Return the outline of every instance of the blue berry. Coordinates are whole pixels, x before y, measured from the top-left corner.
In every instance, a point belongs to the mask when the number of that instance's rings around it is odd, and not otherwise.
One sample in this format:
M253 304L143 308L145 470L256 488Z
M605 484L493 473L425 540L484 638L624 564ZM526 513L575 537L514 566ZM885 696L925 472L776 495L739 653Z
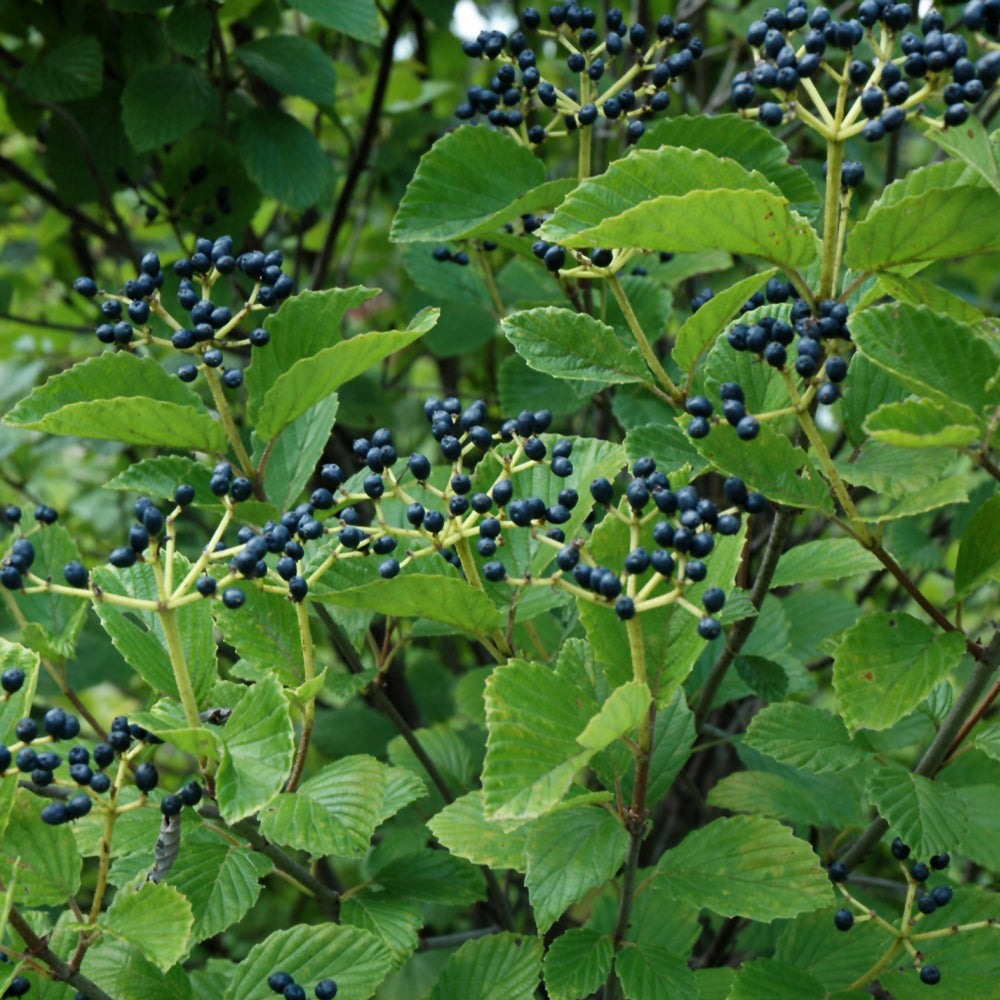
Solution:
M848 879L849 871L847 866L844 862L838 861L832 863L828 869L828 876L831 882L837 883L846 881Z
M295 575L288 580L289 595L295 603L302 601L308 593L308 583L304 577Z
M751 415L747 415L740 419L736 427L737 436L742 440L748 441L757 437L760 432L760 425L757 419Z
M506 577L506 568L502 562L496 561L492 561L485 564L483 568L484 575L488 581L495 582L503 581Z
M235 587L230 587L223 592L222 599L225 606L230 609L236 609L242 606L245 602L246 596L244 591Z
M927 894L920 897L917 901L917 906L921 913L928 915L936 911L937 907L937 903L934 899L932 894Z
M93 753L94 762L98 767L103 768L110 766L114 761L114 750L107 743L100 743L95 746Z
M326 978L317 983L315 990L315 995L318 1000L332 1000L336 997L338 990L336 982L332 979ZM527 12L532 8L528 8L521 16L526 18Z
M933 889L931 895L938 907L943 906L950 902L953 897L953 891L951 887L947 886L938 886Z
M626 496L631 507L639 512L648 504L650 497L650 493L645 479L641 478L635 478L629 484L626 491Z
M703 639L710 640L718 638L721 634L722 628L718 620L710 616L706 616L699 620L697 628L698 633Z
M618 616L622 620L628 620L634 617L636 610L634 602L632 598L627 596L620 596L615 603L615 610Z
M930 870L927 865L922 862L916 862L910 867L909 872L910 876L915 882L922 883L926 881L930 876Z
M197 782L192 781L181 790L180 795L182 802L186 805L191 807L195 806L201 801L203 793L201 786Z
M941 981L941 973L938 967L933 965L924 965L920 971L920 978L922 982L928 985L935 985Z
M140 792L147 793L155 788L158 782L158 773L154 765L149 762L142 762L136 769L134 776L135 783Z
M852 912L845 908L841 908L836 913L834 919L835 928L843 932L849 931L854 924L854 916Z
M608 504L613 500L614 494L614 490L610 481L605 478L601 477L592 481L590 485L590 492L594 500L603 504Z
M43 822L49 825L60 825L69 822L71 817L68 806L64 803L60 802L52 802L43 809L41 815Z
M285 971L273 973L268 977L267 984L272 991L279 994L283 992L286 987L294 982L293 977Z
M160 809L163 816L168 817L177 815L182 811L184 803L179 795L172 794L168 794L161 800Z
M18 722L15 728L15 734L17 739L25 743L31 743L39 734L39 730L36 722L29 718L24 718Z
M725 592L719 587L714 586L706 589L702 597L702 603L706 610L711 613L715 613L719 611L724 607L726 598ZM831 866L831 871L833 870L833 866Z

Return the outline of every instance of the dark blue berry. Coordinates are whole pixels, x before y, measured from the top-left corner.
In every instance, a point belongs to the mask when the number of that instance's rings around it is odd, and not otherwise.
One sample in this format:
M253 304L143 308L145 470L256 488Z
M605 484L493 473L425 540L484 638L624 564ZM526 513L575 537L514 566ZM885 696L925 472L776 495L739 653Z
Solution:
M135 783L140 792L147 793L155 788L158 782L158 773L154 765L149 762L142 762L136 769L134 776Z
M245 592L239 588L232 587L226 589L223 593L222 598L224 605L230 609L236 609L240 607L245 603L246 597Z
M699 620L697 628L698 633L701 638L708 640L712 640L718 638L721 634L721 625L715 617L707 616Z
M294 981L292 976L286 972L280 971L271 974L268 978L267 983L270 989L278 994L282 993L287 986L291 985Z
M326 978L317 983L315 990L315 995L318 1000L334 1000L338 991L337 983L332 979ZM522 14L522 18L526 17L527 11Z
M487 562L483 567L483 571L484 575L488 581L495 582L503 581L506 577L506 568L502 562L496 561Z
M68 822L71 818L68 806L64 803L60 802L52 802L43 809L41 815L43 822L49 825L60 825Z
M919 883L925 882L930 876L930 870L927 865L922 862L916 862L909 868L909 873L912 879Z
M852 912L845 908L841 908L836 913L834 919L834 923L837 930L844 932L849 931L854 924L854 916Z
M944 870L950 865L950 855L947 853L941 853L930 858L930 866L935 870Z
M935 985L941 981L941 973L938 967L934 965L924 965L920 971L920 978L922 982L928 985Z

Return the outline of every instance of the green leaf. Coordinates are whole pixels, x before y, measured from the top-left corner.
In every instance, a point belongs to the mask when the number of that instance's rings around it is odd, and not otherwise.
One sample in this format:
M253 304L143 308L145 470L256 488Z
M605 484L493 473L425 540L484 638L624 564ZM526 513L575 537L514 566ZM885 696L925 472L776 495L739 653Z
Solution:
M277 679L270 677L257 682L237 705L223 730L225 752L217 773L217 798L220 811L228 823L233 823L258 811L277 794L288 775L294 751L293 731L286 702Z
M532 1000L539 983L542 955L542 944L536 939L523 938L509 933L499 933L467 942L450 957L433 988L424 1000Z
M530 819L545 814L562 800L576 773L592 756L593 751L581 749L577 739L599 707L575 685L541 664L514 659L496 668L486 684L486 705L489 734L483 776L484 801L487 815L499 819Z
M280 109L269 107L254 107L243 120L240 131L240 145L248 174L265 193L286 204L295 211L305 211L331 190L333 180L332 164L313 133L299 121Z
M524 825L508 831L500 822L486 818L482 790L475 790L457 799L440 811L427 822L435 836L451 853L475 863L497 869L512 869L522 873L526 872L525 847L528 827Z
M618 818L604 808L592 806L557 811L530 824L526 846L527 871L526 884L539 933L544 935L565 910L579 901L590 891L601 886L613 876L625 858L629 840L628 835Z
M389 234L393 242L425 242L455 239L491 232L517 215L514 205L524 194L545 182L545 166L524 145L499 130L463 127L446 134L423 156L401 202ZM502 169L490 170L490 164L502 164Z
M970 408L978 414L997 405L997 398L992 382L998 362L998 354L989 340L976 329L933 312L925 307L896 303L865 310L851 319L852 336L861 352L915 393L936 400L962 420Z
M304 290L284 303L279 311L268 315L262 324L272 337L266 351L254 351L245 375L248 392L248 413L255 424L262 403L276 381L301 359L310 357L343 340L341 328L345 314L363 304L379 294L379 290L354 286L347 288L334 288L319 292Z
M211 13L204 7L195 7L189 9L181 9L175 6L170 12L164 24L164 31L171 46L183 55L195 60L206 53L210 43L213 24Z
M481 871L467 861L443 851L423 847L383 861L376 852L370 876L388 891L396 895L425 902L453 905L468 905L483 899L486 893L486 885Z
M336 30L366 43L377 44L380 37L378 13L374 0L294 0L290 5L325 26Z
M969 255L993 252L1000 248L1000 233L989 222L1000 208L1000 195L982 183L966 183L962 185L932 186L917 193L912 182L905 196L884 197L873 205L864 219L854 225L848 237L844 264L858 272L897 269L906 265ZM911 172L916 175L930 168L924 167ZM934 181L940 180L941 175L934 174Z
M131 714L129 718L181 751L217 760L221 759L223 744L217 728L211 725L205 725L195 728L189 726L181 703L175 698L159 700L149 711Z
M850 827L859 824L862 815L859 811L857 790L835 778L809 774L783 767L779 772L752 770L741 771L728 775L715 784L709 792L708 801L711 806L736 812L763 816L803 825Z
M864 517L867 522L875 524L909 517L942 507L966 503L968 498L966 477L955 474L911 494L887 511Z
M66 900L80 891L82 859L73 834L68 825L49 827L41 822L42 804L36 796L17 788L0 849L0 879L6 887L16 879L14 897L16 905L31 908L50 906L65 906ZM16 780L12 777L6 780L16 787ZM12 664L4 661L5 669Z
M626 349L617 338L612 328L587 314L559 308L544 307L519 312L505 318L500 322L504 333L531 368L565 379L593 381L596 389L622 383L646 381L650 374L637 348Z
M271 448L264 474L265 491L270 501L281 511L295 505L304 486L315 473L317 464L328 442L338 409L339 401L337 394L333 393L312 406L285 428L275 442L270 442ZM258 440L255 431L253 435L254 445L254 461L259 462L267 445Z
M160 616L156 612L136 610L105 601L96 601L94 606L103 627L125 660L157 692L180 697ZM204 703L214 685L216 674L216 655L210 601L201 600L181 606L174 611L191 682L199 705ZM106 592L156 602L159 598L157 577L152 565L142 562L124 570L105 566L92 570L92 582ZM174 553L174 579L182 580L192 566L182 554Z
M270 1000L274 995L267 984L267 978L276 970L286 971L299 983L314 983L323 978L333 978L338 986L338 1000L368 1000L393 966L392 953L373 934L355 927L324 922L316 925L301 924L292 928L276 931L251 949L237 965L223 1000Z
M273 673L284 686L293 688L303 683L304 675L301 638L295 606L282 595L265 592L254 587L246 587L246 603L238 609L220 608L217 613L217 621L224 639L235 648L241 659L235 667L237 674L245 679L258 680Z
M768 701L781 701L788 692L789 678L788 673L782 665L765 657L750 655L739 655L734 662L736 672L740 678L754 693ZM732 614L730 621L734 622L746 617L752 617L755 609L747 596L740 594L746 601L745 608L739 610L737 601L728 600L724 612ZM720 620L723 625L728 624L724 616Z
M610 971L614 952L610 937L585 927L577 927L563 933L552 942L546 953L544 967L545 985L550 1000L572 1000L595 993L604 984Z
M439 315L439 309L429 308L420 312L406 329L361 334L333 345L308 358L302 358L277 379L264 398L257 417L256 433L263 439L273 439L292 421L303 414L309 407L330 395L341 385L363 373L375 364L412 343L433 327Z
M154 445L215 452L225 450L225 430L208 413L198 394L178 379L171 376L151 357L142 358L127 352L107 352L82 362L50 378L5 415L4 422L25 429L117 441L128 444ZM135 386L142 386L143 395L135 395Z
M703 305L683 323L677 332L671 357L683 369L688 372L694 367L707 347L719 336L738 311L778 270L773 268L739 281L720 292Z
M120 490L172 501L176 486L183 483L191 484L196 490L196 505L216 505L220 499L211 494L209 487L212 472L210 468L188 457L179 455L161 455L154 458L144 459L123 469L119 474L104 484L105 489Z
M887 272L879 275L878 284L885 293L898 300L916 306L923 305L937 313L945 315L965 324L974 325L982 321L984 317L982 312L970 303L929 280L914 276L906 276Z
M692 479L706 470L710 465L695 448L692 440L678 424L671 422L636 425L628 429L625 440L625 447L630 463L643 456L655 456L658 468L670 477L690 465Z
M190 974L180 966L175 966L166 973L145 958L132 946L109 935L104 935L87 951L81 972L118 1000L194 1000Z
M951 155L969 166L987 182L996 192L1000 194L1000 160L995 146L981 121L976 116L970 116L962 125L943 129L935 127L929 127L924 130L924 135Z
M261 832L271 840L319 856L334 854L345 857L362 857L368 849L372 834L379 821L387 778L385 765L366 755L356 755L343 758L325 766L317 774L301 784L295 793L283 793L260 812Z
M868 728L878 730L887 729L913 710L958 663L965 650L964 638L960 632L940 634L938 630L908 615L877 611L867 614L845 633L834 653L833 683L842 717L849 729Z
M868 434L875 439L902 448L920 449L932 447L947 447L962 448L970 444L983 433L983 423L972 410L953 400L947 407L932 399L912 399L886 404L867 417L864 427Z
M821 200L819 192L805 169L800 165L790 163L788 146L756 121L734 114L715 115L679 116L664 119L649 127L638 144L642 149L654 149L664 146L678 146L709 151L720 157L732 158L748 170L761 173L776 185L790 202L806 206L817 205Z
M749 442L738 439L734 428L727 425L715 427L709 436L695 442L696 448L712 465L727 475L743 478L751 489L760 489L773 502L811 509L832 515L833 509L828 486L809 461L807 454L767 424L762 424L757 438Z
M885 443L870 441L860 449L856 449L849 459L837 462L838 471L848 483L866 487L889 498L907 500L919 491L940 484L955 461L954 451L943 448L925 448L915 452L910 449L901 449Z
M955 569L955 599L962 600L987 581L996 579L1000 570L1000 495L994 495L979 507L969 522L960 542Z
M627 1000L659 1000L668 996L672 1000L697 1000L698 995L693 974L684 959L671 953L667 949L646 943L640 944L627 942L615 958L615 967Z
M666 852L657 865L660 872L657 882L667 894L680 901L707 908L723 916L739 916L766 922L782 917L790 917L828 905L831 895L830 884L809 844L795 837L789 828L777 821L758 817L737 816L719 819L687 835L680 845Z
M746 733L745 742L755 749L785 764L815 773L839 772L869 761L873 755L864 740L854 742L840 717L811 706L793 702L768 705L756 715Z
M284 94L300 96L318 105L331 105L335 101L337 80L333 62L315 42L298 35L269 35L238 46L234 53L235 58L251 73Z
M630 681L613 691L600 710L588 723L585 729L577 738L577 742L586 749L597 751L628 734L639 725L648 712L652 700L652 696L646 684L638 681Z
M840 405L844 426L848 439L855 448L864 444L869 438L863 428L864 421L869 414L885 403L897 402L906 397L908 393L905 387L860 352L855 352L851 362L850 375Z
M814 581L839 580L861 574L876 571L882 566L875 556L852 539L839 538L835 539L821 539L794 547L783 554L772 580L771 588L785 587Z
M75 33L71 39L48 50L34 63L23 65L17 74L17 85L29 94L33 100L43 102L60 102L75 101L94 96L100 92L103 74L103 54L100 42L95 36Z
M898 764L890 763L875 770L868 779L867 790L871 802L890 826L912 849L915 857L925 858L954 849L954 845L961 841L967 823L963 803L957 793L942 782L914 774Z
M459 792L473 784L477 766L470 753L468 744L458 732L443 725L416 729L414 733L424 750L449 785ZM421 782L421 796L432 787L425 769L410 746L401 735L392 740L387 749L390 760L395 764L405 768Z
M42 655L57 660L71 657L81 630L86 619L89 602L80 598L48 591L29 594L16 590L8 596L18 607L25 623L21 633L25 643ZM42 576L51 576L61 584L61 568L71 560L79 560L80 554L73 538L61 524L48 526L31 537L35 552L34 571Z
M806 972L788 963L771 958L759 958L751 962L744 963L735 978L727 1000L759 1000L765 996L770 1000L827 1000L828 992L824 985Z
M194 919L191 904L185 896L172 885L146 882L143 875L138 880L123 887L116 893L111 905L101 921L102 929L133 947L165 973L185 955Z
M199 126L209 115L217 98L208 80L200 70L188 62L147 66L129 77L121 96L122 120L131 145L139 153L155 149L177 141Z
M382 942L393 954L393 967L398 968L418 947L420 940L418 932L423 925L423 917L417 905L397 896L366 889L353 894L342 903L340 917L342 922L368 931Z
M175 887L189 900L194 917L191 938L193 942L201 941L220 933L243 918L256 903L262 888L260 880L274 869L271 860L228 832L224 835L212 826L204 824L188 829L186 824L179 854L165 881Z
M669 147L655 151L639 150L613 163L605 174L582 183L538 232L541 238L573 247L600 246L688 252L719 250L761 257L786 268L804 267L817 258L817 237L806 220L790 210L788 201L759 173L747 171L735 161L680 147Z
M487 634L502 624L501 616L486 593L471 586L462 579L423 573L412 573L393 580L379 580L359 586L336 590L315 589L315 599L347 607L369 610L391 616L425 618L453 626L473 634ZM435 602L427 603L427 592L435 593Z

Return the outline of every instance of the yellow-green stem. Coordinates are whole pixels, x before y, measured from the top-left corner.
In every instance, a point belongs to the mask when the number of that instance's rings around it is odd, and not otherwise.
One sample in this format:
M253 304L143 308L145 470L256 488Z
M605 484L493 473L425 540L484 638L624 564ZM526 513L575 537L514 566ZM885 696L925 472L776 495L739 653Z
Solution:
M163 630L178 692L188 724L193 728L200 728L201 724L196 696L191 680L182 639L178 625L176 609L163 607L157 611Z
M128 766L128 757L122 756L119 760L117 774L110 790L100 848L98 877L88 923L92 926L96 924L103 903L111 861L111 845L114 827L118 813L117 804Z
M212 368L205 368L205 374L215 405L241 468L245 475L253 478L255 474L253 463L243 444L231 412L228 401L223 393L217 373Z
M302 709L302 731L292 772L286 788L287 792L294 792L300 780L309 746L315 719L315 695L311 695L306 701ZM295 604L303 659L304 683L309 684L315 677L315 664L314 647L307 608L304 600Z

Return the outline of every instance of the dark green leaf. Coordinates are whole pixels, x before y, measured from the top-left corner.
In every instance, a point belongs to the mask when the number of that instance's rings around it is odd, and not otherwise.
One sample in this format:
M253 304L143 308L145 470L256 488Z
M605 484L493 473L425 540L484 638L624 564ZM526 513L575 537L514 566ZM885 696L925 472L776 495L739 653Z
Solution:
M550 1000L572 1000L595 993L605 982L612 966L613 950L611 938L585 927L573 928L558 936L549 946L545 959L545 984Z
M541 973L542 943L536 939L521 938L509 933L500 933L467 942L451 957L431 991L424 1000L533 1000Z
M370 890L364 890L353 894L342 903L340 914L342 922L366 930L380 940L392 952L394 968L400 966L417 948L420 942L418 933L424 922L420 909L415 903L397 896Z
M203 7L180 7L174 6L164 24L164 30L169 41L181 54L196 60L206 52L211 41L212 23L212 16L208 9Z
M820 580L837 580L878 570L881 565L876 557L852 539L840 538L836 539L821 539L794 547L783 554L772 580L772 588L782 587Z
M315 42L298 35L272 35L255 39L238 47L234 55L250 72L283 93L303 97L318 105L329 105L334 102L336 91L336 75L333 62Z
M363 42L377 45L380 35L378 13L374 0L295 0L290 5L325 26L342 32Z
M627 943L616 955L615 967L627 1000L658 1000L667 996L674 1000L696 1000L698 995L693 974L683 958L655 945Z
M995 579L1000 571L1000 496L995 495L978 508L962 537L955 569L955 599L963 599L990 579Z
M131 144L137 152L145 152L175 142L199 126L211 111L216 98L209 82L199 69L187 63L180 62L175 64L151 66L140 70L128 80L121 97L123 123Z
M243 120L240 133L240 143L248 173L263 191L297 211L303 211L313 205L329 192L333 182L332 164L315 137L307 127L290 115L276 108L256 107Z
M429 848L420 848L382 862L377 852L372 857L373 863L371 877L388 891L399 896L420 901L456 905L469 905L485 897L486 888L482 872L470 863L449 853Z
M759 958L754 961L745 963L736 976L727 1000L759 1000L765 996L770 1000L827 1000L828 993L824 985L806 972L787 963L770 958Z
M99 40L92 35L76 34L72 39L46 51L37 62L25 65L17 72L17 84L27 92L33 100L43 102L63 102L80 100L100 93L103 73L103 54Z

